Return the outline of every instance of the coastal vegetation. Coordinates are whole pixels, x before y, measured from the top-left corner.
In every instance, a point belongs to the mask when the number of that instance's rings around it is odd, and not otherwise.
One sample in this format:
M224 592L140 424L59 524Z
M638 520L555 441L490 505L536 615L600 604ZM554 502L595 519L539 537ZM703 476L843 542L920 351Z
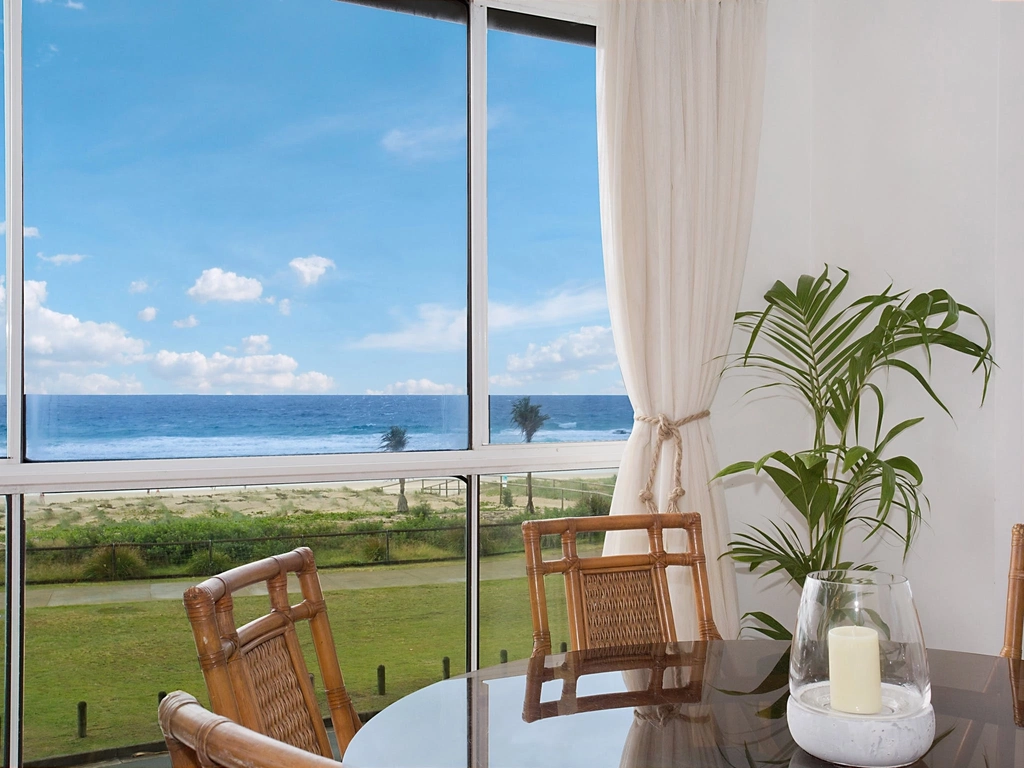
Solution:
M461 482L422 481L410 495L412 503L404 513L396 512L394 484L283 489L239 489L227 491L72 497L52 496L30 500L27 511L27 579L29 583L60 583L210 575L242 563L304 545L313 547L321 568L458 559L464 557L465 497ZM515 476L483 482L481 552L484 556L522 550L519 523L532 516L608 514L615 477L539 478L535 485ZM529 512L522 495L525 489L537 498L534 513Z

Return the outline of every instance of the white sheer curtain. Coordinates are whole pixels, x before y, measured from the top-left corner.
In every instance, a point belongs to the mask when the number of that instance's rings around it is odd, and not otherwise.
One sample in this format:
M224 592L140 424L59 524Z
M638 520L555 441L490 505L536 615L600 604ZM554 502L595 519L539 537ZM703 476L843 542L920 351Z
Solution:
M732 562L719 559L730 534L721 484L707 484L719 468L708 412L712 403L729 343L744 270L751 223L764 88L766 0L609 0L603 8L597 39L598 131L601 208L605 266L613 333L625 385L638 419L626 446L612 504L612 514L674 509L701 513L715 621L724 638L738 634L736 586ZM670 590L680 640L695 637L693 590L688 572L673 575ZM645 549L646 533L608 534L606 555ZM653 470L652 495L646 507L640 496ZM678 539L667 542L678 549L685 548L682 531Z

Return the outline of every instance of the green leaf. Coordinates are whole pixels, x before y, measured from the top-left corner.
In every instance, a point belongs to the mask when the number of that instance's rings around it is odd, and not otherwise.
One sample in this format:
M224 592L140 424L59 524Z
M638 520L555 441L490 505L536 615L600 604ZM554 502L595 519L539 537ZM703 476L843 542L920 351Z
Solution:
M780 622L769 614L759 611L752 611L746 613L741 617L741 621L750 618L754 619L764 625L763 627L748 626L749 629L760 633L771 639L778 640L792 640L792 633ZM788 674L788 655L786 659Z

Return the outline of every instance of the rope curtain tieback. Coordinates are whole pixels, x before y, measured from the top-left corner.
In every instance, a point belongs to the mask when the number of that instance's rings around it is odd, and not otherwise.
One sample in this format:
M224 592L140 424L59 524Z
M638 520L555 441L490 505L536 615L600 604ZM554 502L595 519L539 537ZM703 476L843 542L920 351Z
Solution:
M669 496L668 513L679 513L677 501L686 493L682 487L681 470L683 449L682 445L681 428L690 423L709 417L711 412L707 409L677 420L671 420L664 413L654 417L635 415L633 420L657 426L658 436L646 485L639 497L651 514L658 514L659 510L654 500L653 489L662 447L665 441L671 438L675 442L674 475L674 486Z

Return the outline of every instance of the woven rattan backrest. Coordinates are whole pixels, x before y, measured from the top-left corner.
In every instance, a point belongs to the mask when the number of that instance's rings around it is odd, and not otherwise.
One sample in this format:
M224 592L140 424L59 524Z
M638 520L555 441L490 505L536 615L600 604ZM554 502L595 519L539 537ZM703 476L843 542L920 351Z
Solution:
M523 530L534 633L534 655L550 654L551 644L544 580L546 574L562 573L564 577L572 650L669 642L676 641L675 623L670 602L666 569L672 565L692 568L699 640L721 639L713 619L699 513L664 514L615 515L526 521ZM577 534L585 531L646 530L649 544L648 553L598 557L579 557L577 550ZM666 553L663 531L667 529L685 529L688 534L689 552ZM561 536L562 556L556 560L544 561L541 549L541 538L544 534Z
M342 755L360 724L343 680L312 552L306 547L229 570L185 591L184 601L214 712L274 739L328 758L333 754L295 629L296 622L308 621L336 736ZM271 612L237 628L233 612L233 594L246 587L265 582L269 595ZM288 595L288 573L297 574L303 600L290 606Z
M699 641L687 644L658 644L621 649L593 649L566 653L563 662L552 664L552 657L535 655L530 659L527 673L523 717L528 722L553 717L584 712L628 707L661 706L698 703L702 700L704 672L707 655L707 642ZM609 672L643 672L647 674L630 676L630 680L646 677L645 687L620 692L578 695L579 681L584 676ZM687 683L677 687L665 687L665 670L688 668ZM563 683L559 700L541 701L543 684L553 680L559 680Z
M170 755L172 768L339 768L340 764L332 760L274 740L203 708L193 696L182 691L175 691L164 698L159 707L159 720Z
M1004 638L1004 645L1000 653L1001 656L1020 660L1022 656L1022 635L1024 635L1024 524L1017 523L1013 526L1011 534L1011 552L1008 576Z

